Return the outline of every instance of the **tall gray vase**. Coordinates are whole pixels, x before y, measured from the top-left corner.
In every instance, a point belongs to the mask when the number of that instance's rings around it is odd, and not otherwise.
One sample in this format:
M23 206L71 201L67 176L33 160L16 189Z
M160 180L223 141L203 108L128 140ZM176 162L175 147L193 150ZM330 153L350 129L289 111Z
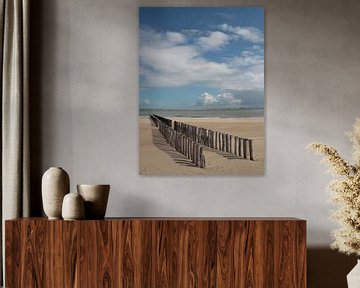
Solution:
M69 189L70 181L69 176L66 171L59 167L50 167L44 174L42 178L42 192L43 208L45 212L49 219L61 219L62 207L63 199L65 195L69 193Z

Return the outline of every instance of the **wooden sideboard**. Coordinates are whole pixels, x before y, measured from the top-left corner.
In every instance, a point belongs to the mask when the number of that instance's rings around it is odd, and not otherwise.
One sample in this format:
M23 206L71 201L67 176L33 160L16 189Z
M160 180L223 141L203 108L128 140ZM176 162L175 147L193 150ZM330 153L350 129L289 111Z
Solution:
M132 287L136 288L149 287L218 287L235 288L268 287L301 288L306 287L306 221L292 218L140 218L120 218L101 220L87 220L77 221L49 220L42 218L23 218L5 221L6 236L6 287L43 287L47 288L80 287L90 288L109 287Z

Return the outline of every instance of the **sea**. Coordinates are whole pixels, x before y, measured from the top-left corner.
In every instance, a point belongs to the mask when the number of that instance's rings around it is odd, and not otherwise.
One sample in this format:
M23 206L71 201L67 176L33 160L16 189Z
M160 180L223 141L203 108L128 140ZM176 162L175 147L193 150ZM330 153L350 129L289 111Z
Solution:
M147 116L152 113L153 114L157 114L164 117L177 117L200 118L243 118L260 117L264 117L264 109L254 108L231 108L227 109L202 109L194 110L196 109L188 110L190 109L185 110L171 109L139 109L139 116Z

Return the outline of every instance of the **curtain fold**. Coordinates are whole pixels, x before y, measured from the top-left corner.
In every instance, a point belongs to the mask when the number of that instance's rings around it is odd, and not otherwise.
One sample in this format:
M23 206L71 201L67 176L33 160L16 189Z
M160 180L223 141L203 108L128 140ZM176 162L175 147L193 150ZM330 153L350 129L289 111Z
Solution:
M4 251L4 221L12 218L29 216L29 197L30 193L29 188L29 169L29 123L28 64L29 30L29 0L0 0L1 10L0 14L1 42L0 48L1 58L1 131L2 138L1 145L1 168L2 232L2 271L4 271L5 256Z

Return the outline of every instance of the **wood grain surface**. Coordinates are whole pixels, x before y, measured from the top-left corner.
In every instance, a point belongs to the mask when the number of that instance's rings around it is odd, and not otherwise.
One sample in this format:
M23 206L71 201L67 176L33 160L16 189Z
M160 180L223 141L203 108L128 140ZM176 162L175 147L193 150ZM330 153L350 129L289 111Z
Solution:
M306 288L306 221L294 219L177 219L158 218L67 221L36 218L24 218L6 221L6 287L84 287L88 288L111 287L167 287L171 288L196 287L238 287L242 288L263 287Z

